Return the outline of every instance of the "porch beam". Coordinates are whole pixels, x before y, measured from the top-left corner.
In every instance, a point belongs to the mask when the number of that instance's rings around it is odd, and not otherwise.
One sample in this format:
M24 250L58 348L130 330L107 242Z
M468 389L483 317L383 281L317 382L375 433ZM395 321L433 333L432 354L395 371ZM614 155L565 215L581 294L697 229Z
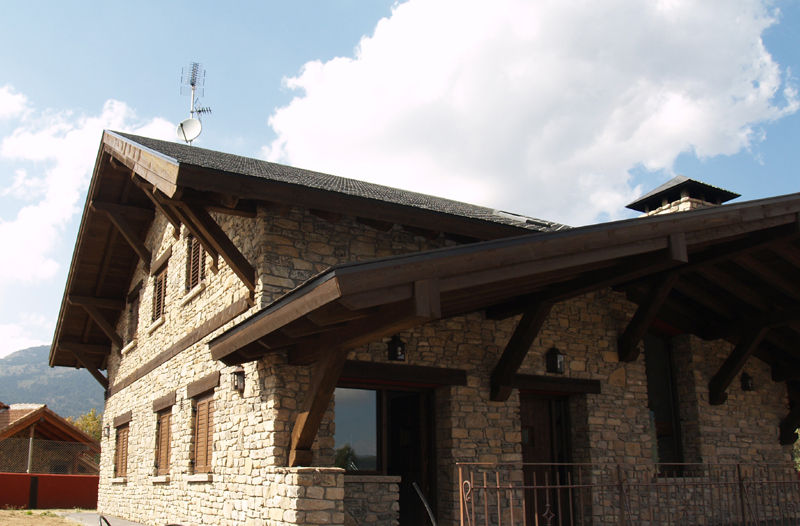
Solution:
M749 326L745 331L734 349L722 365L719 370L712 378L709 383L709 403L712 405L720 405L726 401L727 397L726 390L732 381L741 370L747 360L758 347L761 342L768 331L770 327L760 326Z
M108 203L93 201L91 206L93 210L104 213L126 240L139 257L145 267L149 269L151 258L151 254L123 214L118 207L119 205Z
M524 313L506 346L491 375L491 385L490 400L495 401L505 401L509 397L513 387L513 380L518 371L534 340L537 336L552 307L552 302L540 301Z
M84 305L79 305L106 335L111 341L114 344L121 348L123 346L122 342L122 338L118 335L113 327L98 309L97 307L90 305L82 304Z
M185 214L189 216L201 235L226 262L243 283L252 293L255 289L256 279L256 273L254 268L234 244L224 231L204 208L183 203L178 205Z
M635 361L639 354L639 343L652 324L670 293L679 276L678 272L669 272L659 278L653 286L646 302L640 304L635 314L618 340L618 356L620 362L628 362Z

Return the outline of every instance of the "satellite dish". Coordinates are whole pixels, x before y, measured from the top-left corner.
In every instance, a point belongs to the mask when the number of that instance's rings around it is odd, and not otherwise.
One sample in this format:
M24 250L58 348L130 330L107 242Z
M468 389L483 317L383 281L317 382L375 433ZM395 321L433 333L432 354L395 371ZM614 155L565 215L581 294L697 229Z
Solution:
M199 119L193 118L189 118L182 121L177 127L176 131L179 139L185 141L186 143L190 143L198 137L202 130L202 125Z

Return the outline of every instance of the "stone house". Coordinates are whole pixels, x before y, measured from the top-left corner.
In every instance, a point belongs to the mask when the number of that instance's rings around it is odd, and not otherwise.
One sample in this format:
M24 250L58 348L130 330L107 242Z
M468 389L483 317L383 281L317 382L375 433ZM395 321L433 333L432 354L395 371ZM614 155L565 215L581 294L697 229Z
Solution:
M686 179L676 179L631 205L652 214L642 218L575 228L495 210L202 149L109 131L103 134L52 345L50 366L84 367L107 389L98 509L147 524L424 524L423 494L441 524L458 524L465 504L458 463L573 462L648 468L662 463L788 463L800 417L796 380L800 380L800 243L800 195L716 207L736 194ZM519 467L516 482L529 474ZM693 209L668 216L658 212Z

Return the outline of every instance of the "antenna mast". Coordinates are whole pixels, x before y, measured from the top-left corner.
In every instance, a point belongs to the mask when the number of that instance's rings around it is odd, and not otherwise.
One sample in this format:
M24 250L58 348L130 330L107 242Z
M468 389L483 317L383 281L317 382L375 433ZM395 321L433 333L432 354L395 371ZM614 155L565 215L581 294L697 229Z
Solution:
M181 90L182 95L188 89L190 92L190 117L181 122L177 128L177 132L179 139L184 141L189 144L198 137L202 130L202 125L199 116L211 113L211 107L198 107L195 105L199 103L199 97L204 94L205 71L199 62L192 62L187 69L182 69L181 78L182 85Z

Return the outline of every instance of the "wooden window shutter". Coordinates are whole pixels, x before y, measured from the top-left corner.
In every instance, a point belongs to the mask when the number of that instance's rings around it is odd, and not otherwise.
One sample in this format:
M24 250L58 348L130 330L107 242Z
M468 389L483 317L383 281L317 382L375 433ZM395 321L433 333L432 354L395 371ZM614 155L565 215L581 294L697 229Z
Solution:
M195 399L194 404L193 443L193 451L194 473L207 473L211 471L211 466L213 447L213 391L208 393Z
M157 418L156 449L156 453L155 466L157 475L165 475L169 473L170 465L171 433L171 409L159 412Z
M127 476L128 445L129 425L125 424L117 428L116 435L114 471L115 477L123 477Z
M165 307L166 291L167 269L165 268L155 276L154 283L153 308L152 321L158 320L164 313Z
M188 291L199 285L201 281L205 278L205 266L204 264L205 256L203 248L200 242L194 236L189 235L187 239L187 261L186 290Z

